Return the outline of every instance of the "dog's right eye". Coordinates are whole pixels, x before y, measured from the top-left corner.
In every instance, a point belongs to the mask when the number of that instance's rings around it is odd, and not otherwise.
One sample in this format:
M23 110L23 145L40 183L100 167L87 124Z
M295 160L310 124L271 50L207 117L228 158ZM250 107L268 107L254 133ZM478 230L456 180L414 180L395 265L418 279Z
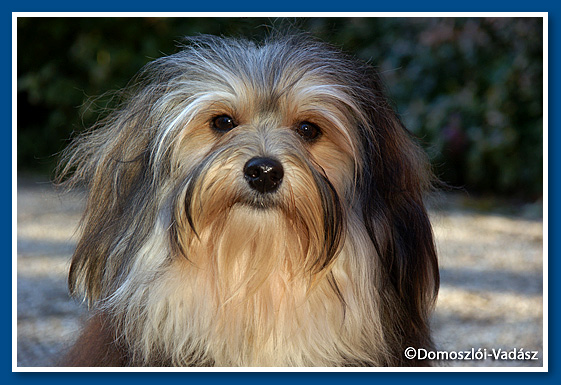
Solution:
M296 128L296 132L305 140L310 142L315 140L321 133L321 132L320 128L316 125L312 123L305 121L300 123L299 123Z
M233 119L229 116L225 115L221 115L214 118L211 123L211 127L215 130L221 132L226 132L231 130L237 126L237 125Z

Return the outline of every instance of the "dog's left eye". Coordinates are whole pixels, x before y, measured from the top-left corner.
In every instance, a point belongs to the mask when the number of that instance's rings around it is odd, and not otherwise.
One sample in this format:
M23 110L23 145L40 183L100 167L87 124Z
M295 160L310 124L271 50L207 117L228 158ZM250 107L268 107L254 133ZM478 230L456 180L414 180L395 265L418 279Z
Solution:
M308 122L301 122L297 125L296 130L296 132L304 139L308 141L312 141L318 137L321 133L321 131L318 126L312 123Z
M221 115L214 118L211 123L211 127L215 130L222 132L226 132L231 130L237 126L237 125L233 119L229 116L225 115Z

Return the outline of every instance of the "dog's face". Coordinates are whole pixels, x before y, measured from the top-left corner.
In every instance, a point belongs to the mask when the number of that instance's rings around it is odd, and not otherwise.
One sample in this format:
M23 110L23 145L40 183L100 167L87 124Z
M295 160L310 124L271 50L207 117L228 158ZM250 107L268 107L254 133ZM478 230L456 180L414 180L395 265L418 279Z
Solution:
M352 202L362 152L357 130L358 122L351 112L356 107L350 95L352 90L335 76L320 70L321 61L308 64L309 68L302 68L302 60L310 60L310 52L293 52L290 58L278 57L271 66L267 61L247 61L224 62L224 58L218 58L205 67L194 66L189 76L188 118L186 122L179 122L181 132L175 137L171 158L173 179L183 188L176 194L175 209L176 236L186 257L201 264L221 258L207 253L224 253L229 261L239 263L244 253L253 267L261 256L268 261L263 268L275 270L272 265L290 263L290 274L321 270L328 266L339 248L346 221L345 211ZM228 54L243 56L249 53L241 49ZM261 252L251 251L252 247L261 247ZM280 256L270 256L277 249ZM214 249L203 253L201 248ZM166 138L159 138L159 142L166 142Z
M136 360L147 364L156 358L177 365L198 363L232 365L384 365L399 362L401 345L425 346L430 343L426 320L438 285L437 265L430 225L421 197L429 185L430 173L421 151L411 140L383 95L378 77L371 68L323 44L297 36L257 45L247 41L206 37L195 39L180 53L154 61L141 73L124 106L102 123L102 127L76 141L67 153L65 173L76 167L72 182L86 180L90 190L84 221L84 233L78 245L70 271L70 291L79 291L109 314Z

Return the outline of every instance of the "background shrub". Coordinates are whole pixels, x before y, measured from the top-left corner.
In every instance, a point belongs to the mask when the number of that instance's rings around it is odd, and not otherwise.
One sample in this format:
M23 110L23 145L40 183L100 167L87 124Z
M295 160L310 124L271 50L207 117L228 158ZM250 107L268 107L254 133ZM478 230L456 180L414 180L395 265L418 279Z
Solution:
M468 191L532 200L539 199L542 193L543 135L543 26L541 18L320 18L298 19L230 18L17 18L17 158L19 171L51 173L56 161L56 154L66 146L71 134L93 124L104 110L112 106L111 91L120 89L145 63L160 56L176 52L176 44L184 36L207 33L261 38L274 27L282 29L289 25L307 31L369 61L382 72L390 95L408 129L418 136L430 156L437 174L450 185L465 187Z

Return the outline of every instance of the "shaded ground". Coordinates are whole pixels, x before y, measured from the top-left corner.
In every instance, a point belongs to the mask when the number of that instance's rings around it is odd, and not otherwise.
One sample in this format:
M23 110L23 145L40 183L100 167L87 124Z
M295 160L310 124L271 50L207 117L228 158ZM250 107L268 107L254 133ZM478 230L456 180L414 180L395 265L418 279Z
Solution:
M542 346L543 342L542 316L543 312L542 285L543 228L539 206L511 215L495 213L480 213L462 208L458 198L445 197L440 209L431 210L439 254L442 278L440 295L433 321L433 327L438 350L452 352L485 349L491 354L491 349L538 351L538 361L450 360L442 364L449 366L543 366ZM75 232L80 216L82 204L79 195L58 195L50 184L19 178L18 182L17 209L17 366L53 366L77 333L84 310L83 306L68 297L66 285L66 272L76 239Z
M498 361L494 360L456 361L446 363L452 366L543 366L543 324L542 320L543 310L543 227L541 217L536 218L536 214L542 211L535 207L522 215L512 216L489 213L484 214L459 209L457 204L440 211L433 212L432 218L438 247L441 272L441 288L433 323L438 350L457 351L485 348L490 353L492 348L511 351L515 348L539 352L537 361Z

